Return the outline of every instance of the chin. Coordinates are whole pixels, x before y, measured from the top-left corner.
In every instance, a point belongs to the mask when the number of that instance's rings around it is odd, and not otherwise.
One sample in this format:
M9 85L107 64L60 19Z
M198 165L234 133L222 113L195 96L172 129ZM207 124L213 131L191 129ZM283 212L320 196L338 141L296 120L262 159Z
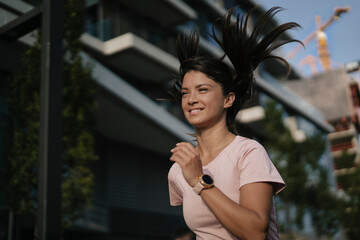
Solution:
M213 120L214 119L209 118L205 118L202 116L195 116L197 117L191 116L186 116L186 120L194 127L199 129L201 128L205 128L209 126Z
M191 122L189 121L190 124L194 127L198 129L206 128L207 123L206 125L206 123L193 121Z

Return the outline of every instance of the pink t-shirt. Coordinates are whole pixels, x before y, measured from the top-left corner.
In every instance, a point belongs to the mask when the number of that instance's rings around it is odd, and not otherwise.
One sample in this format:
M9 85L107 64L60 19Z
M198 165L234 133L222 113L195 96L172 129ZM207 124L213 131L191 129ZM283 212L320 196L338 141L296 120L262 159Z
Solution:
M272 183L274 190L274 194L280 192L285 186L284 182L277 170L269 158L264 148L257 142L253 140L239 136L235 136L237 137L225 148L220 153L215 159L203 168L204 173L209 174L214 180L215 186L236 203L239 203L240 195L240 189L243 185L256 182L267 182ZM202 200L200 196L196 194L184 178L180 167L176 162L171 168L168 175L170 202L171 206L183 205L183 215L188 226L196 235L198 239L210 240L215 239L238 239L224 228ZM267 239L279 239L276 221L274 203L271 210L269 226L269 233Z

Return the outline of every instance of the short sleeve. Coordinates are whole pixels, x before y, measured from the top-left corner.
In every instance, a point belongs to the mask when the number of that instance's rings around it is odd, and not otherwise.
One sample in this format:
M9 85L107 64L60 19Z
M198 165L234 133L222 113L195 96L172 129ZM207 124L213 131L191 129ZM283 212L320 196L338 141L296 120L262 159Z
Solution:
M174 163L172 167L170 169L168 175L169 196L170 201L170 205L175 206L183 205L182 204L183 202L182 193L179 188L176 181L176 176L178 172L176 168L176 163Z
M250 183L259 182L267 182L272 184L274 189L274 194L278 193L285 188L285 184L282 178L272 162L264 148L258 143L253 140L249 147L240 158L241 158L238 163L238 169L240 173L240 188L245 185Z

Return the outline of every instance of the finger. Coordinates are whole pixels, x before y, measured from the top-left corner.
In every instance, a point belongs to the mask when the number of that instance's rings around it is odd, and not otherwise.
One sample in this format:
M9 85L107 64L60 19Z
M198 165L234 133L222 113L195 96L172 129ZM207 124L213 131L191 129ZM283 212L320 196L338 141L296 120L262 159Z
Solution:
M178 163L180 166L182 168L187 165L191 162L189 158L183 158L182 156L178 155L173 155L170 157L170 161L172 161Z
M177 146L186 146L192 149L194 149L194 147L191 143L187 142L180 142L175 145Z
M180 142L182 143L178 143L176 146L176 147L180 147L186 149L186 151L193 153L196 153L196 151L194 147L191 143L185 142Z
M183 147L176 147L172 152L174 156L178 156L183 159L184 159L184 160L193 158L194 156L193 154Z
M192 149L192 147L187 145L187 144L182 143L180 144L181 143L177 144L173 149L171 149L172 154L173 153L181 151L187 153L189 153L190 154L195 152L196 151Z
M176 162L180 164L183 160L182 158L176 155L172 155L170 158L171 161Z
M182 159L187 159L192 158L192 153L191 153L186 149L182 147L175 147L175 148L171 150L172 154L172 156L176 156Z

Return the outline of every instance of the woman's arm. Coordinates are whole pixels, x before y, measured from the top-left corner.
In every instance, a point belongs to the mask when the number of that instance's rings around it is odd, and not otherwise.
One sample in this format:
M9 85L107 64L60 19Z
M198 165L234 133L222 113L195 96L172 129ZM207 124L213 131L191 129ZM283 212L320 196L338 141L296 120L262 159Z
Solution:
M209 189L203 190L200 195L204 201L217 218L221 224L235 236L241 239L249 239L254 240L261 239L265 239L267 235L270 212L272 203L273 187L267 183L251 183L243 186L240 190L240 204L236 203L230 199L225 195L216 187Z
M222 225L234 235L241 239L249 239L254 240L266 238L268 227L270 212L272 203L273 189L272 185L263 182L246 184L240 190L240 196L239 203L234 202L218 189L215 181L215 187L210 189L203 190L200 195L200 196L217 218ZM177 162L180 166L185 179L192 188L198 183L198 177L202 175L202 166L198 152L195 149L190 143L179 143L175 148L170 151L174 154L170 158L171 161Z

